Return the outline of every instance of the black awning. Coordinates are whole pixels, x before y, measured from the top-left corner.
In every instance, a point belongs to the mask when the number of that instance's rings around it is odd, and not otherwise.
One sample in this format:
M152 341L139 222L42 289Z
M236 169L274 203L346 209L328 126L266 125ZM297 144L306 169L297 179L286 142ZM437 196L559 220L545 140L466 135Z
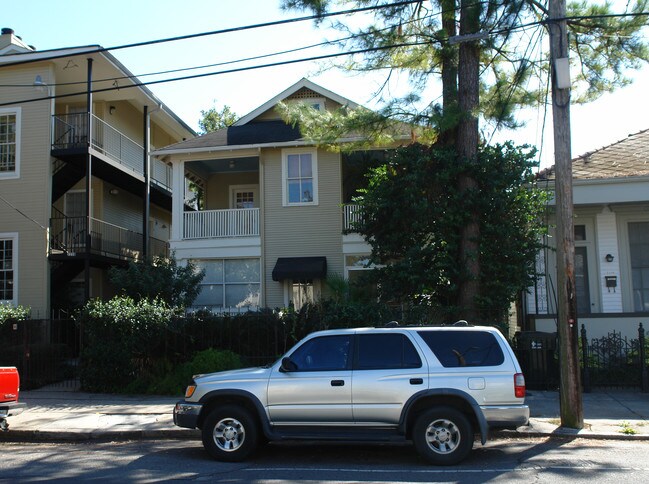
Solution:
M326 257L290 257L286 258L278 258L275 266L272 272L272 279L275 281L280 281L288 279L300 280L313 279L320 279L325 277L327 269Z

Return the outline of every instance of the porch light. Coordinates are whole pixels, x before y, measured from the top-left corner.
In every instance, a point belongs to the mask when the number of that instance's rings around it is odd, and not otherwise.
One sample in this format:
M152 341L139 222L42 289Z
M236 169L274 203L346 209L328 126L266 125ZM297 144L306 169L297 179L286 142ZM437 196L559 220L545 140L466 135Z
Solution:
M36 75L35 80L34 78L33 86L37 88L38 90L42 92L46 90L49 90L49 85L45 82L43 80L41 75Z
M611 254L607 254L605 257L606 262L613 262L614 258L615 257Z

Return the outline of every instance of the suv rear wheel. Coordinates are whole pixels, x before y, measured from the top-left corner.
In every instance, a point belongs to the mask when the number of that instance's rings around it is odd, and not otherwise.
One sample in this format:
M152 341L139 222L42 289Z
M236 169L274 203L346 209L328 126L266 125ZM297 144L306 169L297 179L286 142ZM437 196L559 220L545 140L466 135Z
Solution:
M435 407L424 412L416 419L412 436L413 442L419 454L433 464L438 465L454 465L463 460L469 453L473 446L473 432L470 422L464 414L450 407Z
M237 462L245 459L256 449L258 440L258 432L256 423L248 411L232 406L216 407L207 417L202 428L202 439L204 447L214 459L222 461Z

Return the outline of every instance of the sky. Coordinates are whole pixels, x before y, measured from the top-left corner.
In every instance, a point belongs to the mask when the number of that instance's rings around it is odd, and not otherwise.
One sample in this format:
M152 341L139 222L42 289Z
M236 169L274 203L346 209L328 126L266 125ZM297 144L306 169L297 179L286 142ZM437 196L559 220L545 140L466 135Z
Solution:
M28 44L40 50L89 45L114 46L306 16L309 12L281 11L280 0L113 0L109 2L89 2L85 0L31 0L27 2L3 2L0 17L0 27L9 27ZM202 110L227 105L239 116L245 115L304 77L340 95L366 107L375 108L381 105L381 99L374 94L385 81L385 72L366 75L347 73L321 61L300 63L217 75L196 79L153 85L149 89L190 126L197 129ZM112 53L133 73L145 81L163 78L144 74L166 70L214 64L306 46L341 37L341 33L314 24L311 20L150 46L118 50ZM601 148L649 127L649 119L646 115L649 104L649 65L632 74L635 83L584 106L571 106L572 157ZM526 122L526 127L515 131L501 131L492 137L493 141L512 140L519 144L529 144L540 147L541 168L552 165L552 109L543 107L519 112L519 119ZM180 73L173 76L217 71L339 52L336 48L321 47L274 57ZM393 77L386 96L402 94L406 86L403 78ZM440 96L439 86L432 84L427 96ZM615 0L614 4L622 10L627 0Z

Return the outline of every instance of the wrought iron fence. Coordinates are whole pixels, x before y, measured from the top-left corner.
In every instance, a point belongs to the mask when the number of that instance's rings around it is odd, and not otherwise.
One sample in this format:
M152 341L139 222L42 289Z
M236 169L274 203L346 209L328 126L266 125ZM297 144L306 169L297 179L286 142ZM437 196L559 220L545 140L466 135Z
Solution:
M68 319L42 320L7 321L0 326L0 366L14 366L18 368L20 376L22 389L38 388L47 385L53 385L65 387L76 387L78 383L78 372L80 341L78 329L73 321Z
M589 340L585 326L582 324L580 342L580 361L582 373L582 384L584 392L590 392L593 387L624 388L639 388L643 391L649 391L649 350L642 322L638 328L638 338L629 339L614 331L603 337ZM556 333L525 332L518 335L513 344L515 352L525 375L527 386L531 389L556 389L559 385L559 367L560 361Z

